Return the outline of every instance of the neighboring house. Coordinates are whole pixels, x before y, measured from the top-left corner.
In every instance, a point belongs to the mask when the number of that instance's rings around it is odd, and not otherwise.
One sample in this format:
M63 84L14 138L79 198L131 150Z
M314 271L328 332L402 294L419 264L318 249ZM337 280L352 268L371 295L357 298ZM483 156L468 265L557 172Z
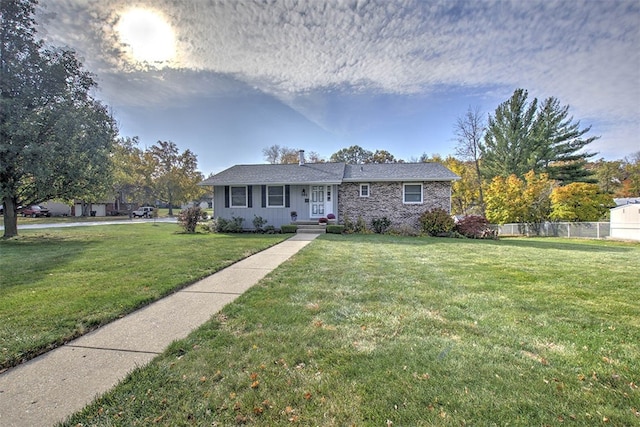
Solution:
M634 240L640 241L640 203L630 203L615 207L610 210L610 237L615 239Z
M103 217L112 214L115 210L114 204L110 202L106 202L86 203L79 201L75 201L74 206L73 204L71 215L77 217L86 216L90 216Z
M209 178L199 185L214 187L214 218L243 217L245 228L252 228L253 216L260 216L276 227L292 222L291 212L297 213L297 221L316 221L333 213L338 223L344 223L345 219L355 221L361 218L370 226L372 219L386 217L391 220L392 227L402 225L417 228L419 215L429 209L440 208L450 212L451 200L451 183L460 178L440 163L407 163L351 165L343 163L321 163L305 164L302 151L299 164L274 164L236 165Z
M69 216L71 213L71 207L67 204L59 202L51 201L42 203L42 206L48 208L50 212L51 216Z
M614 198L613 200L617 207L618 206L625 205L627 204L640 203L640 197L635 197L637 198Z

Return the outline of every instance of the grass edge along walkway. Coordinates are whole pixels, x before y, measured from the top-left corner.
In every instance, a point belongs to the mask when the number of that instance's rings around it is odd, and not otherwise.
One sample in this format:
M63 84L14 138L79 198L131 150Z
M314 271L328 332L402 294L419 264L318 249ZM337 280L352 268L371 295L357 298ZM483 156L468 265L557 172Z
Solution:
M177 224L147 224L137 224L24 230L18 238L0 241L0 370L24 362L142 307L238 261L284 240L288 236L251 234L239 235L200 234L185 235Z
M0 376L0 424L4 426L49 426L81 408L97 395L108 390L134 368L143 366L160 353L173 341L184 337L191 331L205 322L222 307L235 299L269 272L309 243L316 236L308 235L303 238L294 237L245 259L167 297L27 363L17 367Z
M505 239L498 242L377 236L323 236L271 274L187 338L174 344L146 368L133 372L123 383L71 418L63 425L131 425L135 424L182 425L384 425L443 426L476 425L634 425L640 418L638 388L640 373L640 326L638 316L640 296L639 244L555 239Z

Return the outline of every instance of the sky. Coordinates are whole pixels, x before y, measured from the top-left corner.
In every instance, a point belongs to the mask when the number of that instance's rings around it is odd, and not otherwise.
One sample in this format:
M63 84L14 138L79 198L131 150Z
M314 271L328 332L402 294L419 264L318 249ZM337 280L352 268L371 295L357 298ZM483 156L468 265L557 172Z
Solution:
M339 150L356 144L371 151L386 150L399 159L412 161L424 154L455 155L455 124L471 107L487 117L519 87L528 90L530 100L557 97L583 129L592 126L587 136L600 136L587 150L606 160L621 159L640 150L640 3L636 0L564 0L524 1L334 0L42 0L38 13L39 35L50 45L73 49L100 85L94 95L110 106L122 137L139 136L141 149L162 141L173 141L181 151L188 149L197 155L199 168L206 176L236 164L266 163L262 149L275 145L315 152L326 159Z

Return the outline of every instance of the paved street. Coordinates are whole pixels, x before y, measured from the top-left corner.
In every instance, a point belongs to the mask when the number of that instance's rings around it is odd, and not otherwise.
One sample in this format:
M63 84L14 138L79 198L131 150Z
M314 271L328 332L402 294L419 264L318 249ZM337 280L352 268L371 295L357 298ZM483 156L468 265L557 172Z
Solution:
M18 230L34 229L57 228L69 227L86 226L111 225L122 224L156 223L166 223L177 222L177 218L168 218L149 219L125 219L119 220L82 222L78 221L72 222L56 223L30 224L18 225ZM0 230L4 230L4 226L0 224Z

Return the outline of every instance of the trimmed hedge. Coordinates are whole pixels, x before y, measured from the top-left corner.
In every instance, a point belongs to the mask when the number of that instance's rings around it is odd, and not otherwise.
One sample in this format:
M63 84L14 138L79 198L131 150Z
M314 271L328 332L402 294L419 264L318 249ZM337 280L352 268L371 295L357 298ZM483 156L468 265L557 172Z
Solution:
M284 233L296 233L297 231L298 226L294 224L287 224L281 226L281 232Z
M345 231L345 226L343 225L327 225L326 228L326 233L335 234L343 234Z

